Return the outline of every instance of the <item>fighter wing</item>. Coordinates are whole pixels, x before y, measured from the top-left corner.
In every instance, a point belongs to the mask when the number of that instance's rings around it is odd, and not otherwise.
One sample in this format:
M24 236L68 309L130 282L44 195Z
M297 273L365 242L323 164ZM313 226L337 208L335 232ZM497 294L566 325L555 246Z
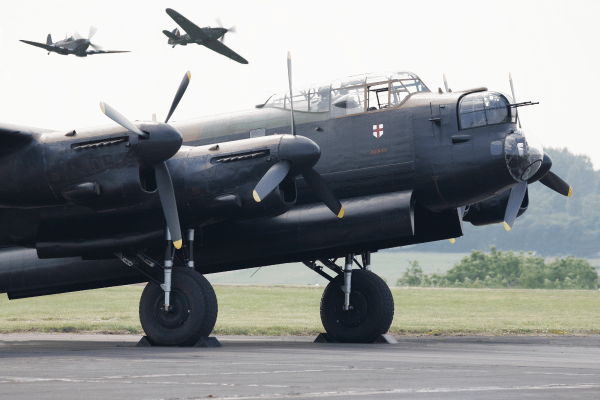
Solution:
M248 64L248 61L243 58L221 42L217 40L213 40L207 43L203 43L204 46L233 60L243 64Z
M131 52L129 51L113 51L95 50L89 50L85 52L89 55L101 54L116 53L120 53Z
M73 52L67 49L56 46L53 46L36 42L29 41L25 40L20 40L20 41L30 45L38 47L54 52L65 55L70 54L74 53Z
M174 10L167 7L166 11L169 16L189 35L192 41L203 40L201 41L206 41L212 39L207 34L202 31L202 29Z

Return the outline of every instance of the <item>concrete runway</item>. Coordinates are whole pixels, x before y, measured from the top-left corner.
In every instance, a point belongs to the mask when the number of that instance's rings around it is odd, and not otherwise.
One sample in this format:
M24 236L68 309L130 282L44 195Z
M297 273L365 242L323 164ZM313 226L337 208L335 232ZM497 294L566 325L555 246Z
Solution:
M98 335L0 334L0 399L180 399L221 398L252 399L347 397L354 399L456 399L493 398L510 399L539 398L600 399L600 336L568 337L503 336L499 337L397 337L399 344L356 345L342 344L314 344L311 337L219 337L223 348L136 348L137 336Z

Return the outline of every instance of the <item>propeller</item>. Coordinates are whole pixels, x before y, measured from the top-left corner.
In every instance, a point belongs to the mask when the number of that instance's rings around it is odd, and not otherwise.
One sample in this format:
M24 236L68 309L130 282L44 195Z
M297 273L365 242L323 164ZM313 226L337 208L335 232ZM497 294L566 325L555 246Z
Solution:
M543 184L549 188L564 196L569 197L572 195L572 189L568 183L567 183L555 174L550 171L538 181Z
M88 40L91 40L94 35L96 34L97 30L97 28L93 26L90 26L88 36Z
M228 28L227 27L225 32L219 39L222 42L224 42L225 33L234 33L236 32L236 30L235 26L231 26L233 27ZM224 27L220 19L217 16L216 21L219 27L224 28Z
M180 249L182 245L182 235L179 220L175 195L173 185L167 165L165 160L159 160L164 157L164 153L157 155L156 147L171 147L167 150L169 155L166 159L168 159L178 151L182 142L181 134L169 125L167 123L186 90L191 78L189 70L185 75L177 91L169 112L164 124L154 122L153 132L149 134L142 131L134 124L106 103L101 102L100 107L103 113L108 117L123 127L138 135L142 139L146 139L141 144L157 135L157 143L152 147L140 145L145 156L144 148L148 149L149 156L159 159L154 164L157 189L168 228L174 245L176 249Z
M505 211L504 223L504 227L506 231L510 231L515 220L527 190L527 181L522 181L512 188L509 197L507 207Z
M449 88L446 78L445 73L443 75L443 79L445 87L447 93L451 91Z
M512 188L509 197L507 207L505 211L504 222L504 227L506 231L510 231L517 216L519 210L527 191L528 183L532 183L539 180L543 184L553 190L565 196L570 197L572 193L571 186L555 174L550 171L552 162L548 154L543 152L543 160L539 164L538 171L528 178L526 177L527 171L526 169L521 177L522 181ZM509 71L509 80L513 99L516 103L515 93L511 74ZM516 116L519 128L522 128L518 114L518 110ZM524 142L525 147L529 147L528 143ZM528 168L536 163L533 163Z
M291 54L288 50L287 59L288 77L290 94L290 98L291 118L291 132L294 137L296 134L294 115L293 103L292 84L292 80L291 59Z
M291 162L287 160L282 160L273 165L261 179L253 191L253 197L257 203L259 202L274 190L283 180L287 175L292 166Z
M273 165L261 179L256 186L253 192L253 197L258 203L271 193L288 175L293 176L301 174L309 187L330 210L339 218L344 217L344 210L341 204L331 191L322 177L314 168L320 157L320 149L316 143L305 137L296 135L292 96L291 55L288 51L287 61L289 86L290 90L291 128L292 135L287 135L281 138L279 153L280 161Z
M74 32L73 37L76 39L84 39L88 41L89 45L93 48L97 50L101 50L103 48L102 47L91 42L92 37L96 34L97 30L97 28L93 26L90 26L87 39L83 38L78 32Z

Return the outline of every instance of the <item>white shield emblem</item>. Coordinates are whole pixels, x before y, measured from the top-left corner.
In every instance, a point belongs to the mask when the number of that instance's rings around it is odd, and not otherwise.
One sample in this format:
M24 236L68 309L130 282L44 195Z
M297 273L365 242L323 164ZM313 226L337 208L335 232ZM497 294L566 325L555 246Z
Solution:
M383 124L379 124L377 125L373 125L373 134L376 138L380 138L383 134Z

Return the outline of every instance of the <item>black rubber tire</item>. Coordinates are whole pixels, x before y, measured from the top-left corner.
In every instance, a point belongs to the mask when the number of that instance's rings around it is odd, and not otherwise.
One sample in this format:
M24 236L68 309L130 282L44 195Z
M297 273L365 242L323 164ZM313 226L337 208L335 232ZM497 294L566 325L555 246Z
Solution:
M139 310L141 326L152 344L163 346L193 346L202 337L208 337L212 331L217 320L218 308L216 295L210 283L199 273L189 268L174 268L172 274L171 303L173 310L169 313L165 313L163 309L164 303L164 292L156 282L148 282L141 296Z
M381 335L386 333L391 325L394 314L394 301L388 285L377 275L370 271L355 269L352 273L350 303L353 309L348 311L343 311L344 299L344 293L341 288L344 284L344 278L341 274L328 284L322 296L320 311L322 323L327 333L337 342L352 343L372 343Z

